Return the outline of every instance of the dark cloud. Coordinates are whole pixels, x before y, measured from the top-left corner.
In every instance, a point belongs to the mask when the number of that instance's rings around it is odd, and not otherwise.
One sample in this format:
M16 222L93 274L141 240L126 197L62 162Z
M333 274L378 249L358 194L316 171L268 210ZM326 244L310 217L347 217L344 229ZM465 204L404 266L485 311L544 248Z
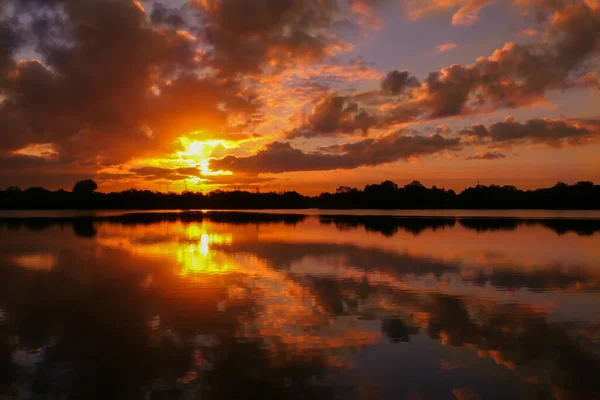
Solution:
M85 166L61 163L56 157L41 157L19 154L4 153L0 152L0 188L5 188L10 186L33 187L57 187L70 188L76 181L88 178L94 175L95 169Z
M32 168L36 169L39 168L44 168L57 163L56 160L43 157L38 157L19 154L8 154L0 154L0 173L7 171L7 172L12 173L14 169L25 170Z
M517 122L513 117L507 117L505 121L492 124L487 128L480 124L475 124L471 129L467 129L460 132L461 135L469 137L475 137L483 143L502 144L535 143L540 143L555 146L560 146L564 144L572 144L577 145L600 136L600 121L596 120L554 119L535 119L529 120L524 123Z
M311 62L333 54L336 50L345 47L344 43L337 37L324 29L332 26L338 18L337 2L333 0L225 0L203 1L198 0L194 2L202 12L204 38L212 48L207 55L208 62L223 74L229 75L237 73L256 74L262 73L267 67L276 69L299 63Z
M5 73L8 67L14 64L12 57L19 46L22 40L18 33L9 24L4 21L0 22L0 73ZM0 11L2 8L2 4L0 1Z
M381 84L381 90L384 94L395 95L403 93L407 90L419 86L419 80L413 76L411 76L407 70L401 71L394 70L387 73L387 75L382 79Z
M478 153L476 155L467 157L466 159L469 160L493 160L502 159L506 158L506 154L496 151L492 152Z
M475 123L475 124L471 126L471 128L460 131L460 135L468 137L480 138L480 139L490 135L489 134L487 127L480 123Z
M184 18L180 10L166 6L160 2L155 2L150 18L153 23L158 24L165 25L176 28L180 28L185 27L186 23Z
M351 134L357 131L367 134L369 129L373 127L377 124L377 118L354 102L350 101L345 97L341 96L329 96L318 102L313 109L311 114L305 118L304 122L298 127L287 133L287 137L291 138L302 137L306 137L329 136L343 134Z
M257 153L247 157L226 156L220 159L212 159L210 163L212 169L217 170L239 171L256 174L265 173L279 173L291 171L309 171L343 169L352 169L362 166L373 166L410 158L434 154L445 150L458 148L461 141L457 138L445 138L437 134L426 137L420 136L409 136L399 132L373 139L366 139L353 143L325 147L317 152L306 152L292 147L289 143L279 142L273 142Z
M359 141L359 142L328 146L323 148L327 152L352 156L361 159L373 159L373 165L392 162L401 159L407 159L411 157L432 154L448 149L457 148L460 143L460 139L456 138L447 138L438 134L434 134L429 136L416 136L406 135L400 131L395 133L375 138L370 138Z

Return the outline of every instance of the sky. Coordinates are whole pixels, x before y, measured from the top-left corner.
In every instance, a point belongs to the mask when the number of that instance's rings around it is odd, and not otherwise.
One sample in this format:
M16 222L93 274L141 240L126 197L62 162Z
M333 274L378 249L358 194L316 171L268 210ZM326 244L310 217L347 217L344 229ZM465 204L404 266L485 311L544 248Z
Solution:
M343 186L359 187L389 179L401 185L414 181L456 190L478 184L510 184L524 189L553 186L556 182L600 181L600 82L598 76L600 48L600 1L594 0L27 0L0 0L0 186L63 188L69 190L79 179L94 179L102 192L133 188L176 192L240 189L267 191L295 190L309 195Z

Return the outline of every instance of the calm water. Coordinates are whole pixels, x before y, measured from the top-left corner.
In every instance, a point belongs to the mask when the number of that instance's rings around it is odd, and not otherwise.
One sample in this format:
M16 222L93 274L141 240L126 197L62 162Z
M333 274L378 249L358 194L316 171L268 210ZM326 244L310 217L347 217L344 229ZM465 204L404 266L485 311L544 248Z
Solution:
M95 217L0 219L0 398L153 399L289 398L294 399L599 399L600 388L600 220L570 215L528 215L529 219L453 217L448 214L437 218L244 214L218 213L142 214L107 213Z

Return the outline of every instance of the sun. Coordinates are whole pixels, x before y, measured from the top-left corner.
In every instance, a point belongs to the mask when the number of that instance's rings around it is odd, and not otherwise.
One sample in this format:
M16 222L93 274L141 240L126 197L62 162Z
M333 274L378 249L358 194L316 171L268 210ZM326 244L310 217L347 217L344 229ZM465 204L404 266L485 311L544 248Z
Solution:
M228 149L233 145L229 142L224 140L203 140L205 141L194 140L187 137L182 137L178 139L185 150L177 152L178 161L183 164L190 167L196 167L201 171L203 175L211 176L212 175L232 175L231 171L214 171L210 170L209 161L213 151L217 146L225 147L223 148Z

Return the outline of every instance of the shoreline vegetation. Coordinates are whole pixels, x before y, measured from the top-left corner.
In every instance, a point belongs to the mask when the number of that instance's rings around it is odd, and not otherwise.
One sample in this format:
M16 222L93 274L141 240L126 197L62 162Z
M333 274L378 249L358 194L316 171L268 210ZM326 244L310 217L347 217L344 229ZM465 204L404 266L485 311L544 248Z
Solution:
M254 192L238 190L217 190L207 193L186 191L179 193L131 189L119 192L104 193L97 191L98 187L93 180L78 181L71 191L60 190L52 191L39 187L33 187L23 190L15 186L0 191L0 209L9 210L149 210L153 209L170 210L203 209L210 210L259 209L380 209L384 210L403 209L495 209L600 210L600 186L588 181L583 181L570 185L560 182L552 187L532 190L520 190L514 186L482 185L467 188L458 193L434 186L429 188L416 181L401 187L391 181L368 185L362 189L340 186L333 192L326 192L316 196L305 196L295 191L275 192Z

